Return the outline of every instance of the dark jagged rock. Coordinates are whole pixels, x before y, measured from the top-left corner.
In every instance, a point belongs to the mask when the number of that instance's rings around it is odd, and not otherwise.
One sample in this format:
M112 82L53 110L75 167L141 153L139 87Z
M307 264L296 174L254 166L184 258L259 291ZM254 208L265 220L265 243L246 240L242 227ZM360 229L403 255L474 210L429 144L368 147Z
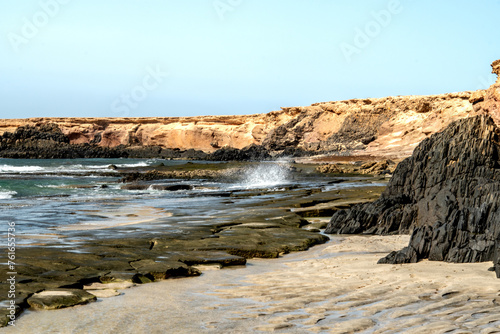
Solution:
M412 233L410 244L401 251L392 253L380 260L380 263L401 263L416 262L422 259L439 260L450 262L466 262L495 261L498 275L500 278L500 261L498 253L500 230L500 130L490 116L479 116L454 122L443 131L423 141L415 150L412 156L399 164L385 191L377 201L356 206L349 210L342 210L334 214L325 233L356 233L379 234Z
M238 149L229 147L225 147L218 150L210 154L206 158L207 160L218 161L260 161L269 159L271 156L266 148L262 146L253 144L242 149Z

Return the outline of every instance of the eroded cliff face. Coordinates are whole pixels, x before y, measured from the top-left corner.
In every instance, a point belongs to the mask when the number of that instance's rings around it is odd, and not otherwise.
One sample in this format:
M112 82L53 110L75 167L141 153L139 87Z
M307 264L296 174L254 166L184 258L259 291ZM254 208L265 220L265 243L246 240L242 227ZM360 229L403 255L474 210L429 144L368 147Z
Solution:
M474 113L470 99L472 92L457 93L429 96L410 96L369 99L356 99L344 101L317 103L307 107L294 107L268 113L242 116L215 116L171 118L50 118L6 119L0 120L0 135L6 132L13 132L20 126L38 126L51 123L56 124L69 139L71 144L95 144L102 147L131 146L158 146L164 148L187 150L192 149L212 152L223 147L243 148L252 144L263 145L266 149L276 152L291 148L317 153L332 152L349 152L353 154L367 154L389 156L407 156L420 141L432 134L439 131L454 120L467 117Z
M318 103L306 108L284 108L284 111L293 110L300 110L296 118L271 130L264 140L262 145L271 150L282 150L292 146L314 152L348 152L353 155L359 155L368 154L376 156L399 157L409 156L417 144L428 136L441 130L454 120L471 116L474 112L470 100L471 92L463 92L429 96L404 96L368 99L354 99L345 101Z
M214 151L218 148L226 146L238 148L242 148L251 144L260 142L273 125L288 121L294 116L285 113L272 113L264 115L229 116L206 116L202 117L156 118L48 118L8 119L0 120L0 134L7 131L13 132L20 126L28 125L32 126L50 123L58 125L62 132L68 136L71 144L77 144L94 143L103 147L115 147L120 145L131 146L159 146L165 148L177 148L182 150L195 149L210 152Z

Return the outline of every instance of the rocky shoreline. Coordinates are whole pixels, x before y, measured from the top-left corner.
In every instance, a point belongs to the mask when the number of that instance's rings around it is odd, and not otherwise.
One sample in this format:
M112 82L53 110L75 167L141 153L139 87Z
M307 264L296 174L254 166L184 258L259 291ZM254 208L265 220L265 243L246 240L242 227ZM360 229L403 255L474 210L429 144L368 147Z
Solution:
M207 267L222 267L244 265L249 258L275 258L286 253L305 250L314 245L326 242L330 238L317 232L327 224L312 221L317 217L327 217L337 210L345 208L361 201L375 200L384 188L380 186L369 186L370 181L384 179L362 178L358 182L369 184L360 188L326 191L285 187L281 191L283 199L264 199L246 205L233 214L227 223L187 225L174 232L163 233L159 228L144 229L136 228L132 225L112 228L112 233L96 230L75 230L64 237L75 242L74 246L61 248L49 241L43 246L18 247L16 256L20 261L16 268L16 312L18 316L24 309L56 309L95 301L97 296L116 294L117 288L178 277L199 276ZM142 189L158 186L159 191L183 191L182 183L165 186L163 182L171 177L180 178L227 177L228 173L240 173L241 164L203 164L189 163L179 167L123 168L115 170L114 176L122 175L122 187ZM210 194L230 203L241 198L247 198L266 193L264 189L249 190L229 190ZM7 273L2 273L1 295L7 295L9 287ZM3 308L2 325L7 325L9 310ZM291 168L297 173L304 172L296 168L309 168L312 173L315 167L298 165Z

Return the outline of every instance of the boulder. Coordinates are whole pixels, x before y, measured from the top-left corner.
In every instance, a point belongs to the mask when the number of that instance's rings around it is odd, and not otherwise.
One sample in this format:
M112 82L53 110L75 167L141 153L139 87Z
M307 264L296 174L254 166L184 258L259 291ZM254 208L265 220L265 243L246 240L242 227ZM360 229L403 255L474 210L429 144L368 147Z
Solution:
M53 309L58 309L87 303L96 301L97 297L83 290L77 289L55 289L53 290L45 290L35 294L28 298L27 302L32 308L37 309L44 309L48 310Z

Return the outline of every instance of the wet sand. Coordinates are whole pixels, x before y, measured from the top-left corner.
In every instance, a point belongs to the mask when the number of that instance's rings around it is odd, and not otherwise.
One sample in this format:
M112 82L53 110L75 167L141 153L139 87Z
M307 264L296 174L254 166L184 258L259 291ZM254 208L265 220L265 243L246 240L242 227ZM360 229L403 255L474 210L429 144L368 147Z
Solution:
M122 296L100 299L93 304L55 311L26 312L18 321L15 328L10 327L1 329L2 333L255 333L263 332L296 333L500 333L500 281L488 269L493 263L458 264L424 261L416 264L396 265L376 265L377 260L392 250L400 249L408 243L409 236L348 236L333 238L330 243L315 247L308 251L291 254L275 260L251 259L246 267L218 270L204 270L202 277L169 280L124 290Z

